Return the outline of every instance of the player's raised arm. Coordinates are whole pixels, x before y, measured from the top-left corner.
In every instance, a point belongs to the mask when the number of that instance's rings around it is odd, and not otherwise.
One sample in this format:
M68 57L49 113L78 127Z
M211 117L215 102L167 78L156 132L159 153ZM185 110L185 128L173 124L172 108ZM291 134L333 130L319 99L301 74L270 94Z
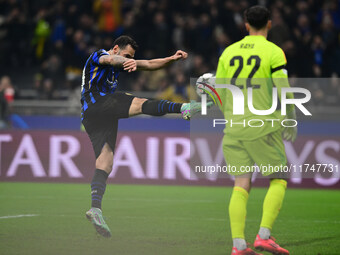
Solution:
M177 50L177 52L173 55L168 57L155 59L149 60L136 60L137 64L137 69L140 70L146 70L150 71L157 70L163 68L169 64L175 61L182 59L186 59L188 55L187 53L181 50Z
M136 71L137 67L136 60L128 58L118 55L104 55L99 58L99 64L104 65L110 65L114 67L120 68L124 68L124 70L129 72L134 71Z

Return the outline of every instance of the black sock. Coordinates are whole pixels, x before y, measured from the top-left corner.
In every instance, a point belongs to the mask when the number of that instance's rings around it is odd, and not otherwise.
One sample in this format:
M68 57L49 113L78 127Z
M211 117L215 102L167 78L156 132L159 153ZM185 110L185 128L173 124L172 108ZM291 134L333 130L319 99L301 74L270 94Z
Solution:
M91 184L91 189L92 205L90 206L95 207L101 209L101 206L102 198L104 194L106 187L106 181L108 177L108 175L105 171L98 169L96 169Z
M160 116L164 115L168 113L180 113L180 110L182 106L182 103L176 103L165 100L148 100L143 103L142 108L142 112L145 114L155 116Z

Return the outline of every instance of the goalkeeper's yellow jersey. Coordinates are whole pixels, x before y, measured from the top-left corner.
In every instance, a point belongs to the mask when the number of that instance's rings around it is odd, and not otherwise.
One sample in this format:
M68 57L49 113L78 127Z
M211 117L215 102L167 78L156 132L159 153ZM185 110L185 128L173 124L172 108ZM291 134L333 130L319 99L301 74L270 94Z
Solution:
M222 54L219 60L216 76L216 84L230 84L238 86L243 92L245 105L244 110L244 115L233 115L233 98L231 92L227 89L222 88L216 89L221 98L222 102L220 108L224 114L225 118L228 122L224 131L226 135L239 140L253 140L282 128L280 122L286 117L281 115L280 107L281 87L289 87L287 72L285 68L287 61L284 53L281 48L270 42L263 36L257 36L251 35L227 47ZM278 89L278 109L273 113L267 116L259 115L254 115L248 108L248 97L247 92L250 87L253 89L253 105L256 110L266 110L271 108L272 104L272 96L273 82ZM236 124L231 126L231 122L241 124ZM253 126L260 126L264 123L262 127L250 127ZM273 119L278 121L269 121Z

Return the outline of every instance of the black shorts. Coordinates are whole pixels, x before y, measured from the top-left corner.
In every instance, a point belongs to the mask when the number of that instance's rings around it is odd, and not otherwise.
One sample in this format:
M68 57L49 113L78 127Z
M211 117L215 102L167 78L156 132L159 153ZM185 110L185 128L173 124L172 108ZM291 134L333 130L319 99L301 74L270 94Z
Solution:
M95 156L97 159L100 154L105 143L109 143L108 144L114 153L116 141L118 126L118 119L125 118L129 118L129 110L134 96L124 93L116 92L113 94L109 94L102 97L94 104L90 104L84 113L82 122L88 135L90 139L95 153Z

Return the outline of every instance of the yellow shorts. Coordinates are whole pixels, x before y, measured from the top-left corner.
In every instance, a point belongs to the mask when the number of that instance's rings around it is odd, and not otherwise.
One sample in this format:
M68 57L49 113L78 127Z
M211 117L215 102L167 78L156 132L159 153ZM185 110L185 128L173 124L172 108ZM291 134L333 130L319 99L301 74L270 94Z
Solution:
M223 139L223 150L224 156L228 165L228 173L232 175L241 175L254 172L255 169L254 164L258 166L263 176L267 176L276 173L282 173L287 164L287 160L282 135L282 130L278 130L274 132L254 140L249 141L237 140L225 135Z

